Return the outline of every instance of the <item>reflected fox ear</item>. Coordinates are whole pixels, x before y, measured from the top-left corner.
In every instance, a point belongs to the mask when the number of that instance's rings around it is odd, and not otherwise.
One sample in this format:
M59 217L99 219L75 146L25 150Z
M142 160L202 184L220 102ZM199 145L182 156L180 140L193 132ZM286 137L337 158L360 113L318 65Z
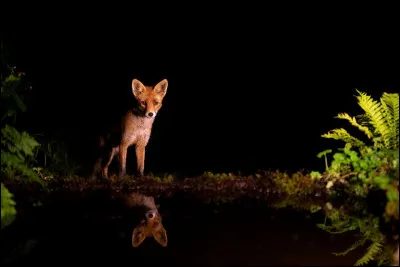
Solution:
M159 229L153 232L153 236L154 238L161 246L166 247L168 242L167 235L165 228L162 225Z
M133 94L136 98L141 94L146 91L146 89L142 82L138 81L140 80L134 79L132 81L132 90Z
M154 91L159 95L162 97L164 97L166 94L168 86L168 82L167 79L164 79L158 83L154 88Z
M133 247L137 247L145 240L146 236L144 229L144 226L139 226L135 228L132 235L132 245Z

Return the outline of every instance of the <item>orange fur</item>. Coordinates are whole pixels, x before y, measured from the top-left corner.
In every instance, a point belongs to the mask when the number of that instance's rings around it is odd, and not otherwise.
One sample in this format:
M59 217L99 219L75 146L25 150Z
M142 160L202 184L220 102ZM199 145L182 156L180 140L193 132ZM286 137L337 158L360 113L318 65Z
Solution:
M139 206L146 207L147 210L145 219L141 220L140 224L134 228L132 235L132 246L137 247L147 238L153 237L161 246L166 247L168 242L167 235L166 231L162 224L162 219L159 213L153 197L149 196L142 195L137 193L131 193L128 198L125 198L125 204L130 207ZM153 216L148 216L151 214Z
M99 158L96 162L93 171L93 177L100 170L104 178L108 179L108 169L114 157L118 155L120 167L119 168L119 176L126 175L126 165L127 151L130 146L135 145L135 149L137 161L137 171L140 176L144 175L145 157L145 149L149 141L151 134L153 122L158 112L162 106L162 102L167 92L168 82L165 78L153 87L143 85L143 83L136 79L132 79L132 92L134 97L138 103L138 108L133 109L128 111L123 118L121 128L121 134L118 144L109 146L108 154L105 165L101 167L102 158ZM107 148L106 143L107 137L103 137L101 141L102 146Z

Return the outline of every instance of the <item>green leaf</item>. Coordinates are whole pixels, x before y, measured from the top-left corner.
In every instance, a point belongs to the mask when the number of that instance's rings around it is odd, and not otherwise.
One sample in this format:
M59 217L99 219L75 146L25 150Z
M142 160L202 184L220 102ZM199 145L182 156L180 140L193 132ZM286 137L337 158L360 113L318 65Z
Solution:
M317 179L319 179L323 176L317 171L313 171L310 173L312 180Z
M366 179L367 178L365 173L359 173L358 176L361 180L365 181Z
M330 149L326 149L328 150L325 150L317 154L317 157L320 158L325 155L329 153L332 153L332 150Z
M384 189L385 189L390 182L390 177L386 176L377 176L373 178L373 182L379 186L379 188Z
M9 192L7 188L5 187L3 183L1 183L1 228L3 228L9 225L14 221L16 213L15 205L16 205L15 201L13 199L13 194Z
M359 158L357 152L353 151L352 150L349 154L350 156L350 160L354 162L359 160Z
M387 189L386 195L389 202L390 201L397 201L398 199L398 191L393 186L389 186Z
M333 157L335 160L341 162L339 161L344 161L346 158L344 154L342 153L335 153Z
M341 128L340 129L336 129L332 130L327 133L323 134L322 137L326 138L330 138L343 141L347 143L350 143L355 146L360 147L362 147L366 144L360 140L350 135L345 129Z
M355 266L359 266L364 265L368 263L373 260L374 260L375 256L379 254L382 250L383 244L383 242L375 241L368 247L367 251L355 264Z
M369 166L367 162L365 161L361 161L360 164L361 169L366 170L370 169L369 168Z

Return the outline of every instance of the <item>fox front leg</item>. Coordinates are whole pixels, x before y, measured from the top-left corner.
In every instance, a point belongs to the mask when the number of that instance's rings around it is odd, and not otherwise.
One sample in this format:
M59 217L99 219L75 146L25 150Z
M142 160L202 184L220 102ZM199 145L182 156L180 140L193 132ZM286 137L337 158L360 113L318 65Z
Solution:
M119 148L119 162L120 166L119 175L121 177L126 175L126 161L127 155L128 145L124 143L122 143Z
M137 144L135 149L136 153L137 163L137 172L138 176L142 176L144 175L144 171L145 153L145 145L143 144Z

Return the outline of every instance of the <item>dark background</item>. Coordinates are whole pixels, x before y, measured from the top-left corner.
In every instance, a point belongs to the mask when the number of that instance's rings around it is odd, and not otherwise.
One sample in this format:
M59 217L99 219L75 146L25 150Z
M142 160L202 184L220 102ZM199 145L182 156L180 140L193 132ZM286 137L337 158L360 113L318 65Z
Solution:
M169 83L168 91L154 125L151 139L147 148L145 172L175 172L194 174L206 171L223 172L253 172L259 169L279 169L293 171L303 168L323 170L323 160L316 157L318 152L342 143L324 139L319 136L331 129L342 126L349 128L347 122L333 118L341 111L356 115L362 112L357 104L355 87L377 99L385 92L398 92L398 53L392 40L397 35L388 28L364 21L340 25L328 22L322 25L320 21L301 21L285 24L281 21L267 24L245 24L222 22L215 24L193 26L181 21L173 26L159 23L152 27L150 20L138 24L137 20L111 26L105 22L100 23L87 19L85 23L76 22L70 14L63 24L48 20L37 25L26 24L3 35L10 46L10 61L27 74L26 78L32 82L33 88L29 111L23 119L29 129L54 135L60 135L68 142L71 155L84 166L90 166L92 158L90 141L100 123L114 120L133 99L131 92L131 79L136 78L150 86L167 77ZM137 166L132 148L128 156L128 165L133 169Z

